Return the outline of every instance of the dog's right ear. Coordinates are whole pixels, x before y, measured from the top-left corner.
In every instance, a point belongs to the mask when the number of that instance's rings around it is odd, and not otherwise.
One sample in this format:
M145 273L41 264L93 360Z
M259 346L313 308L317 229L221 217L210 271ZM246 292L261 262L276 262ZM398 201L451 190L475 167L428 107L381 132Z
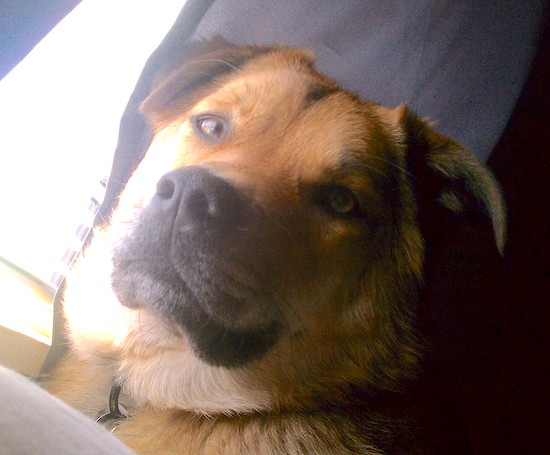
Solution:
M187 45L176 63L160 72L153 84L153 88L151 92L141 105L141 111L152 121L154 128L158 130L184 112L196 102L216 89L216 82L225 75L239 70L243 65L252 60L263 55L280 50L276 47L258 46L237 46L219 37L210 40L194 42ZM298 60L307 65L313 65L313 56L300 48L285 52L291 52Z

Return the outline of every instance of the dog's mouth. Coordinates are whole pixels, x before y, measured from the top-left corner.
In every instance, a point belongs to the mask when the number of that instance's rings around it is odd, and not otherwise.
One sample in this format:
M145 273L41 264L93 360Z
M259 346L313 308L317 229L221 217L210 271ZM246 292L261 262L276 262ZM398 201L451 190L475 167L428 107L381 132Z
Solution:
M120 241L113 253L112 287L122 305L132 308L146 308L154 313L175 332L188 339L197 356L210 364L227 367L237 367L261 358L278 340L284 324L277 311L278 306L271 295L266 278L269 274L269 263L259 255L250 254L251 230L249 209L234 189L202 170L193 168L170 178L171 182L162 184L151 204L142 211L130 235Z
M146 308L153 312L177 334L185 336L198 356L212 365L228 367L237 367L262 357L277 340L282 328L282 321L278 321L270 309L276 305L266 296L245 288L237 289L237 281L227 282L228 278L213 281L212 273L205 273L201 280L201 269L209 267L203 262L190 274L185 276L182 272L187 272L188 266L182 267L181 262L186 260L183 254L179 265L173 265L171 261L167 261L162 268L155 267L159 262L154 257L130 258L117 254L114 258L114 268L112 274L112 287L122 305L131 308ZM216 268L210 267L211 272Z

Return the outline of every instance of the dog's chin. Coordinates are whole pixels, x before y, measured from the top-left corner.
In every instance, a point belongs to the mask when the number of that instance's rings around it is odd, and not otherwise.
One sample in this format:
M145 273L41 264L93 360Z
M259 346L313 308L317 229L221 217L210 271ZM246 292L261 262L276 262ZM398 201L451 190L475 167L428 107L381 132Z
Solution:
M174 273L162 274L157 270L155 274L115 269L112 275L112 287L118 299L123 306L134 309L143 308L148 309L176 335L184 337L189 343L195 355L212 366L234 368L246 365L263 357L278 340L283 326L277 321L258 318L255 322L244 325L235 323L235 316L229 318L226 311L218 311L214 309L238 306L227 294L216 298L224 301L199 301L192 290ZM215 295L210 298L216 299Z

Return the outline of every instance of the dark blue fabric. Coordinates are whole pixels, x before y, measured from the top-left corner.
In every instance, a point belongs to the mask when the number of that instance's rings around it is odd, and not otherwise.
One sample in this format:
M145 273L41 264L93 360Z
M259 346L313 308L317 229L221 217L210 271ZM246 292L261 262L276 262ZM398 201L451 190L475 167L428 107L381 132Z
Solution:
M317 56L318 68L336 80L345 88L358 93L363 97L390 106L404 103L436 122L443 133L455 138L483 160L487 158L498 140L511 114L528 72L536 46L536 38L546 2L542 0L475 1L469 0L417 0L413 2L369 0L288 0L268 1L246 0L216 0L200 21L192 39L210 37L218 33L232 42L254 44L283 44L312 48Z

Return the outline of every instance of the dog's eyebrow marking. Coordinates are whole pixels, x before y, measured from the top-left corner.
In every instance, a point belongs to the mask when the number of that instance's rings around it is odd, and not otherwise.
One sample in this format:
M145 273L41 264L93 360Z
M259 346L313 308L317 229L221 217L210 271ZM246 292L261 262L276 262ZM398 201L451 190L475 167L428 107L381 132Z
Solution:
M321 100L338 91L337 87L332 87L327 85L317 84L313 84L309 89L306 95L304 100L306 108L310 107L314 103Z

